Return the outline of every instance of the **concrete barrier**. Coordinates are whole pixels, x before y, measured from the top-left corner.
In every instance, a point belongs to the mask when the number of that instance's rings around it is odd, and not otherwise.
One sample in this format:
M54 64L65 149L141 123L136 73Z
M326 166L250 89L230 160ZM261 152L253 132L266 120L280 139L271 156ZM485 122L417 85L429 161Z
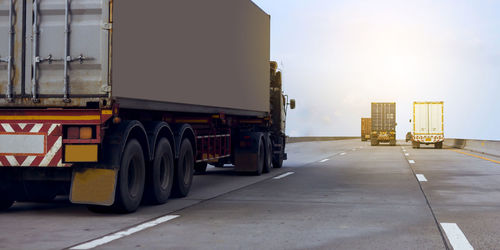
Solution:
M287 137L287 143L309 142L318 141L331 141L342 140L359 139L361 140L359 136L356 137L352 136L350 136L345 137Z
M448 147L468 150L474 152L486 154L498 157L500 157L500 141L482 140L457 139L451 138L449 139L445 139L444 145Z

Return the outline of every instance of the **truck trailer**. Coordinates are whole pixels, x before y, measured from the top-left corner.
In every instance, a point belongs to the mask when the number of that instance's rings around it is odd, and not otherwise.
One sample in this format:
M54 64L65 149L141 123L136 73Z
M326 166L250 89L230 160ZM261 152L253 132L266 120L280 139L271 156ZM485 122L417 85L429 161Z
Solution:
M91 210L110 210L114 212L134 212L142 202L162 205L170 196L187 197L191 187L194 172L204 172L209 164L220 166L234 163L236 171L260 174L282 166L285 155L285 118L288 105L294 108L296 102L283 94L281 75L275 62L270 62L270 16L249 0L133 1L91 0L84 1L54 0L15 1L0 0L0 209L7 209L16 201L48 201L60 194L68 194L71 202L88 205Z
M413 102L413 124L412 135L411 139L413 148L420 148L420 145L423 144L427 145L434 144L435 149L440 149L443 147L444 137L444 102Z
M381 142L388 143L392 146L396 146L396 103L371 103L371 117L372 121L371 138L371 146L377 146Z
M366 141L370 139L371 132L372 122L371 118L361 118L361 141Z

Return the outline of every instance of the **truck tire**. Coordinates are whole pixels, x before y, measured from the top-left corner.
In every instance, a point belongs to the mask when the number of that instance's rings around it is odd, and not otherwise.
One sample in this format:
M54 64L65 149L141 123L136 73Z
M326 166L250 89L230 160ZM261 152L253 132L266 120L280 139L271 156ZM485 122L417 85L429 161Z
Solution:
M271 171L272 165L273 148L272 145L270 138L271 137L267 137L265 141L264 139L265 147L265 163L263 169L263 173L268 173Z
M10 208L14 203L14 201L12 200L0 200L0 211L4 211Z
M285 141L283 137L279 137L278 142L281 146L282 144L281 150L279 154L274 154L273 156L272 165L273 163L273 168L282 168L284 159L285 147Z
M390 146L396 146L396 140L391 140L390 142Z
M379 145L379 141L376 139L371 139L371 146L378 146Z
M435 148L438 149L442 149L443 147L443 142L437 142L439 143L435 143Z
M165 138L161 138L156 147L156 151L154 157L147 175L147 181L145 193L145 197L147 202L153 204L165 204L170 196L173 184L174 172L174 157L172 152L172 148L169 141Z
M136 211L140 204L143 196L145 184L145 163L143 150L139 142L135 139L131 139L127 144L122 155L120 169L118 173L118 180L115 195L115 202L112 208L113 212L128 213Z
M265 164L266 159L265 158L266 154L265 156L266 146L265 141L262 136L260 140L259 139L259 144L257 152L257 170L253 173L258 176L262 174Z
M177 160L174 177L173 195L179 198L187 196L190 190L192 184L194 169L194 154L191 142L187 139L184 139L181 144L179 153L179 157Z
M194 166L195 173L197 174L201 174L206 173L206 171L208 164L207 162L199 162L201 163L196 163Z
M416 149L420 148L420 143L418 142L413 141L412 144L412 148Z
M5 178L9 175L2 174L2 176L0 176L0 211L3 211L8 209L15 203L15 199L17 199L15 190L20 188L16 188L17 185L15 185L10 181Z

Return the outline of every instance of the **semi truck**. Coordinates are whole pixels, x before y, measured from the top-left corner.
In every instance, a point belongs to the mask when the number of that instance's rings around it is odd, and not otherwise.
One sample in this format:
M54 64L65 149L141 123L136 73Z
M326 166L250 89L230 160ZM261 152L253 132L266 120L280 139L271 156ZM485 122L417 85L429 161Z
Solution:
M411 139L413 148L420 148L420 145L423 144L427 145L434 144L435 149L442 149L444 140L444 102L413 102L413 119L412 134Z
M141 203L163 204L171 197L185 197L189 193L195 172L205 172L208 164L220 167L227 163L235 164L235 171L259 175L282 166L287 157L285 151L285 120L288 106L293 109L296 103L283 94L281 73L275 63L270 61L270 17L250 0L134 1L92 0L82 1L58 0L40 0L24 1L0 0L0 209L8 209L16 201L38 201L51 200L57 195L66 194L73 203L88 205L93 211L134 212Z
M396 146L396 125L397 127L396 118L396 103L392 102L383 103L381 102L375 102L371 104L371 117L372 121L371 136L371 146L377 146L381 142L388 143L392 146Z
M366 141L370 139L372 123L371 118L361 118L361 141Z

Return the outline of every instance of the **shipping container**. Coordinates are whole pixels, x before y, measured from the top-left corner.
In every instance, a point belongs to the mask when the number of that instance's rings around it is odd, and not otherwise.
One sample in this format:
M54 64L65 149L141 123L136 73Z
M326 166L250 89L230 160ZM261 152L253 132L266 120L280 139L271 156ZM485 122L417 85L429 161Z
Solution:
M366 141L370 139L372 123L371 125L371 118L361 118L361 139L362 141Z
M434 144L435 148L442 148L444 140L444 102L413 102L413 123L412 140L412 144L414 148L419 148L421 144Z
M381 142L388 142L392 146L396 146L396 103L372 103L371 106L372 132L371 130L371 145L374 146L378 145Z
M285 159L285 120L287 108L296 106L283 92L281 74L276 63L270 61L270 16L249 0L131 1L91 0L80 1L62 0L44 0L22 1L0 0L0 156L0 208L7 208L21 197L41 198L34 193L50 198L69 185L71 202L108 207L116 211L131 212L136 210L143 198L153 203L165 203L171 194L180 197L188 195L195 170L203 174L208 164L219 167L234 163L236 171L260 174L282 166Z
M269 92L268 88L270 52L270 17L249 0L181 1L166 1L144 0L139 3L134 1L114 1L111 9L109 0L64 1L60 0L26 1L26 12L22 11L24 1L15 1L15 17L12 22L16 30L14 39L9 39L9 1L3 0L0 6L5 18L0 19L1 25L0 57L9 56L9 40L13 41L12 54L16 56L11 72L16 76L9 85L6 63L0 64L0 102L3 106L20 107L66 107L83 108L94 105L109 106L114 102L119 102L121 107L139 108L148 107L182 111L195 109L201 112L218 110L227 113L247 113L264 115L269 112ZM27 24L25 36L29 38L24 44L21 24L25 15ZM25 58L21 58L24 50Z

